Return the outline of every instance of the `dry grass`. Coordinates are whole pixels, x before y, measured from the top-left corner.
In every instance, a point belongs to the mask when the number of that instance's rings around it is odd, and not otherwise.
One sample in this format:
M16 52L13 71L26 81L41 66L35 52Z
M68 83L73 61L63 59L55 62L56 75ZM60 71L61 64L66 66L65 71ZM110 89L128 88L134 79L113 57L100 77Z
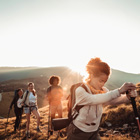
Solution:
M108 106L103 110L105 110L103 115L101 124L103 125L104 122L107 121L111 122L114 126L117 125L117 126L121 126L121 125L126 123L129 124L134 123L135 119L134 113L133 110L131 103L126 103L128 104L122 104L118 106ZM140 97L137 97L136 103L138 112L139 115L140 113Z
M14 133L14 127L13 129L15 118L16 117L9 118L6 130L6 132L5 133L5 128L7 120L8 119L0 119L0 140L17 140L21 139L22 140L26 139L25 134L26 122L25 113L22 118L21 127L21 129L16 132L18 133ZM116 108L114 107L115 108L108 107L108 108L104 114L103 117L102 122L102 126L106 120L107 121L111 122L114 126L119 123L120 123L121 126L126 118L131 122L130 120L133 119L134 116L131 116L132 114L133 113L130 105L124 106L126 105L122 105ZM36 130L36 120L34 116L32 114L31 117L31 122L30 126L31 136L30 140L43 140L47 139L48 123L48 115L49 111L48 106L39 109L41 117L40 127L42 131L42 133L37 133ZM115 134L108 133L108 136L101 137L102 140L139 140L139 138L130 137L129 135ZM56 132L48 139L51 140L57 140L55 139L62 140L66 140L66 136L65 138L57 138L57 132ZM67 115L66 107L67 103L67 101L63 101L63 116L66 117ZM63 129L63 132L66 132L66 129ZM132 117L127 117L130 115L130 116ZM104 128L107 129L109 128ZM104 129L103 127L102 129ZM138 103L139 105L139 102Z
M7 120L7 119L0 119L0 140L17 140L21 139L22 140L26 139L25 133L26 127L26 120L25 113L22 117L22 120L20 130L17 131L17 133L14 133L14 127L15 117L9 118L8 120L8 124L7 124ZM42 140L47 139L48 123L48 119L49 109L47 105L46 107L44 107L40 109L39 110L41 118L40 123L40 128L42 131L42 133L40 133L36 132L36 122L35 115L34 117L31 113L31 125L30 123L31 138L29 139L36 140ZM63 112L64 112L63 116L66 117L67 114L66 109L66 101L62 104L64 105L64 109ZM58 132L54 132L54 136L53 134L50 138L50 140L55 140L57 136ZM59 140L63 140L67 138L59 138ZM7 125L7 127L4 126L6 126L6 123ZM65 130L66 129L62 130L65 131ZM5 129L5 128L6 128L6 132Z

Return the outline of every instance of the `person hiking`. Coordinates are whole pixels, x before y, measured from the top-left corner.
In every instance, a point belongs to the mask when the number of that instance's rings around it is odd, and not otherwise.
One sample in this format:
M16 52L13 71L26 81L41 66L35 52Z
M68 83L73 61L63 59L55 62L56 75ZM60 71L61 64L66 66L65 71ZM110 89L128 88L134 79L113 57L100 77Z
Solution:
M67 140L101 140L98 131L100 122L102 115L102 104L106 103L114 99L116 99L126 92L127 90L131 91L136 89L136 86L132 83L124 83L120 88L110 91L105 87L104 86L104 85L107 81L110 75L110 68L108 64L104 62L99 58L91 58L87 65L86 66L86 70L88 74L88 76L84 83L84 84L87 88L88 92L81 86L78 87L75 91L75 97L76 99L75 104L73 108L78 105L83 105L83 107L79 110L79 114L78 115L70 124L67 129ZM129 96L132 96L130 92L129 91Z
M61 100L63 96L63 90L61 86L58 84L60 84L60 80L61 80L59 76L51 76L49 79L49 83L50 85L47 89L46 95L48 99L49 103L50 110L51 120L55 118L56 113L58 113L58 118L62 118L62 105ZM52 125L51 128L52 130Z
M34 88L34 84L35 83L31 82L29 83L28 84L28 90L26 91L25 92L23 96L23 100L25 100L24 106L23 110L24 108L24 112L26 115L27 122L26 125L26 136L29 137L30 137L30 132L29 128L30 122L30 116L31 112L36 116L37 120L37 126L36 130L37 132L41 132L40 127L39 129L40 121L40 116L37 105L37 94L35 89ZM26 97L26 101L25 99Z
M20 104L22 100L23 95L23 91L20 87L19 89L15 91L15 95L10 105L10 109L12 109L13 104L14 106L14 112L16 116L16 118L14 128L14 132L16 132L16 131L19 127L19 125L21 121L23 110L23 108Z

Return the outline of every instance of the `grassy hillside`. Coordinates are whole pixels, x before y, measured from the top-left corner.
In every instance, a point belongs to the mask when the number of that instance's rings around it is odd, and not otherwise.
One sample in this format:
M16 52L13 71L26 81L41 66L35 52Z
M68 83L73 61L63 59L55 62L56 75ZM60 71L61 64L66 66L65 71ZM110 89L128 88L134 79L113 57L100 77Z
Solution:
M14 133L13 129L14 125L15 117L9 118L8 121L9 122L7 125L7 119L0 119L0 140L12 139L13 140L19 139L23 140L26 139L25 133L26 129L26 119L25 114L23 114L22 119L21 126L19 131L16 132L18 133ZM46 107L39 109L40 114L41 114L40 128L42 132L43 133L37 133L36 130L36 121L35 117L31 114L31 126L30 124L31 138L29 139L34 140L43 140L47 139L47 136L48 132L47 134L48 124L48 114L49 114L48 110L49 110L47 105ZM53 136L51 136L50 140L54 140L56 137L56 133L57 135L56 131ZM64 111L63 115L66 116L65 112L66 112L64 107L63 111ZM64 137L62 140L65 139ZM65 104L66 103L62 104L65 105Z
M106 84L106 88L107 87L111 90L119 87L125 82L131 82L135 84L139 82L140 82L140 74L136 74L128 73L117 70L112 69L112 73L109 79Z
M0 68L0 82L4 81L13 80L24 79L29 78L33 78L43 76L58 75L64 73L65 75L65 71L67 73L71 70L66 67L58 67L38 68L31 67L27 68L29 67L25 68L27 67L23 68L15 68L17 67L13 68L11 66L11 69L10 67L8 71L8 68Z
M0 82L4 82L4 81L24 79L40 77L48 77L52 75L58 75L63 78L63 79L68 77L71 78L73 72L73 76L75 77L75 81L81 81L81 76L78 77L78 73L75 72L75 73L70 69L67 67L50 67L46 68L30 67L24 67L26 68L18 67L0 67ZM138 82L140 82L140 74L134 74L123 72L118 70L112 69L112 73L109 79L106 84L106 85L109 89L113 89L118 87L125 82L132 82L136 84ZM69 82L68 80L67 82Z
M137 127L134 118L134 116L131 105L129 104L126 105L126 104L118 107L117 106L112 107L108 106L106 107L103 115L99 131L102 140L138 140L139 138ZM10 139L15 140L19 139L24 140L26 139L25 135L26 127L26 119L24 114L23 114L21 126L21 129L16 132L18 133L14 133L14 125L15 117L9 118L8 123L8 125L7 123L7 119L0 119L0 140L6 140ZM43 140L47 139L48 132L47 134L48 128L48 113L49 115L48 109L49 111L48 106L46 106L44 107L39 109L40 114L41 118L41 123L40 127L42 131L42 133L37 133L35 129L36 129L36 121L35 117L31 114L31 122L30 126L31 136L30 140ZM53 135L48 139L51 140L66 140L66 135L62 138L57 138L57 136L58 132L56 130ZM67 107L66 109L67 101L64 100L63 103L63 117L66 117L67 113ZM112 126L108 126L107 127L106 122L108 122L112 124ZM64 129L62 130L63 134L66 134L66 129ZM137 102L138 108L140 108L139 99ZM128 127L123 128L126 123L128 124ZM7 124L7 128L6 125L6 123ZM6 128L6 132L5 130Z

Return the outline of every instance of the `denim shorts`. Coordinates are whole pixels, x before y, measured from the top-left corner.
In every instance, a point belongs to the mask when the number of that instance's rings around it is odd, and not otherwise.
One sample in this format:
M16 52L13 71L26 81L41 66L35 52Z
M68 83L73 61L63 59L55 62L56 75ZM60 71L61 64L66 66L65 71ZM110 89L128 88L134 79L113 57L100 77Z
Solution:
M32 114L30 113L34 110L37 110L37 106L32 106L30 107L24 107L24 113L27 114Z

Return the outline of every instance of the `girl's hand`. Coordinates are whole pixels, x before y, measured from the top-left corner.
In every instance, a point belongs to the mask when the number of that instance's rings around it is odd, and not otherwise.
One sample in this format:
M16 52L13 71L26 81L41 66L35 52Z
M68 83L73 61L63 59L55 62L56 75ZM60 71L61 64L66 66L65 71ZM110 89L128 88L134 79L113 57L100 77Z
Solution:
M125 94L125 92L130 90L131 91L136 89L136 86L132 83L124 83L119 89L120 94Z
M24 106L24 103L21 103L21 106Z
M128 99L130 100L131 97L137 97L137 91L135 90L129 90L127 96Z

